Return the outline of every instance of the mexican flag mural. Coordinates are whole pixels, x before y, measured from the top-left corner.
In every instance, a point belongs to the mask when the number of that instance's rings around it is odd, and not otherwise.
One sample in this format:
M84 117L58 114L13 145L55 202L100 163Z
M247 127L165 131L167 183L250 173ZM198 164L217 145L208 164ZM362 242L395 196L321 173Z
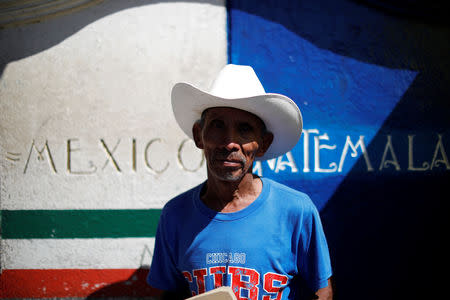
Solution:
M0 298L128 297L133 298L151 297L154 291L144 282L152 259L155 233L161 209L169 199L207 179L203 155L175 124L170 105L170 90L176 82L187 81L207 90L219 70L227 63L252 65L267 92L285 94L294 100L302 111L304 127L300 141L291 151L275 159L254 163L254 174L271 178L309 194L320 211L331 254L337 299L424 299L437 287L446 285L444 273L448 262L448 199L450 134L450 27L440 4L428 5L422 1L252 1L65 1L5 1L0 4L0 183L1 187Z

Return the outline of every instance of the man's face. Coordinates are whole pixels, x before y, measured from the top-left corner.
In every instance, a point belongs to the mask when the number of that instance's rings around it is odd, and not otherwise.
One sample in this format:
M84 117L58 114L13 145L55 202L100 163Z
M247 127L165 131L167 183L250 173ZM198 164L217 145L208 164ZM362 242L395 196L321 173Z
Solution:
M204 116L203 124L196 123L193 128L193 134L197 147L204 150L208 171L208 177L212 176L223 181L235 181L239 180L246 174L251 172L254 159L265 154L273 138L272 134L264 131L264 124L258 117L246 111L233 108L221 107L215 107L207 110Z

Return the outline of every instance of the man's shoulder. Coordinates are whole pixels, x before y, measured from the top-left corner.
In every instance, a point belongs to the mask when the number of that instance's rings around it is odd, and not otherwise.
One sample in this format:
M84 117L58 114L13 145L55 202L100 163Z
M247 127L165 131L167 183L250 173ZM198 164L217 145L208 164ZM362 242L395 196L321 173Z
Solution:
M310 209L314 210L316 208L313 202L309 196L305 193L301 191L295 189L286 185L275 181L271 179L265 178L264 182L270 186L270 191L272 195L274 195L279 205L293 206L296 207L301 206L302 209Z
M301 191L295 189L284 184L280 183L268 178L264 178L265 183L270 185L270 188L271 192L279 193L296 198L308 200L310 201L310 197L305 193Z
M190 208L191 208L193 204L193 200L196 194L198 194L198 191L201 187L203 183L202 183L176 196L170 200L164 205L163 209L163 213L168 214L166 213L170 213L174 211L179 211L183 209Z

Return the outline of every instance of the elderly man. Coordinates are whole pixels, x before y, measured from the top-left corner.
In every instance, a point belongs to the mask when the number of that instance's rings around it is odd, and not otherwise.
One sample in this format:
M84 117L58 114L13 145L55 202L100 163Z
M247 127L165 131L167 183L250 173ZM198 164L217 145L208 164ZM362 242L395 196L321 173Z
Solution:
M237 299L297 299L301 293L298 277L302 278L315 293L315 299L332 299L332 291L330 283L331 269L327 244L317 210L307 195L265 178L260 178L252 173L253 161L274 158L287 152L298 142L302 129L302 117L296 104L284 95L266 93L252 68L248 66L227 65L219 74L210 91L206 92L185 83L177 83L172 90L172 106L176 120L185 133L194 140L197 147L203 150L207 164L207 181L169 201L163 209L157 231L154 254L148 280L151 286L162 291L162 298L188 297L208 291L221 286L230 286ZM187 294L180 296L187 289Z

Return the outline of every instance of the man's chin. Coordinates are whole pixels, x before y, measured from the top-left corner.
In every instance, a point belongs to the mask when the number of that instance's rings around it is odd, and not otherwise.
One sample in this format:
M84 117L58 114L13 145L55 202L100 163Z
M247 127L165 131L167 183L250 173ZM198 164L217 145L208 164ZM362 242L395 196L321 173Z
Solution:
M221 179L222 181L233 182L237 182L241 180L243 176L239 176L233 175L230 174L230 175L223 176L218 179Z
M221 181L232 182L237 182L241 180L244 176L245 174L239 171L235 172L211 172L213 176L214 177L219 180Z

